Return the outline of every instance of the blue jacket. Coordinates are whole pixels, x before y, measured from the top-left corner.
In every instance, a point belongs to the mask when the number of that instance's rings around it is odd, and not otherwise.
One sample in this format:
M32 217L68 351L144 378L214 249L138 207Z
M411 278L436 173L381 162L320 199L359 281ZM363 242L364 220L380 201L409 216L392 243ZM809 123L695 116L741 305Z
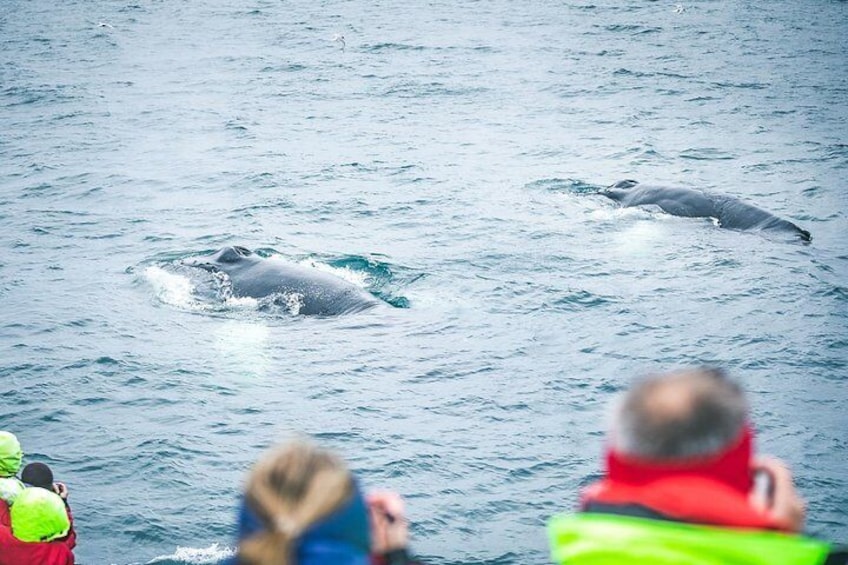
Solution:
M302 534L296 543L295 558L297 565L369 565L370 540L367 507L357 484L351 499L336 511L313 525ZM240 505L238 522L239 526L238 539L241 541L267 528L263 522L242 498ZM238 565L238 555L224 561L221 565Z

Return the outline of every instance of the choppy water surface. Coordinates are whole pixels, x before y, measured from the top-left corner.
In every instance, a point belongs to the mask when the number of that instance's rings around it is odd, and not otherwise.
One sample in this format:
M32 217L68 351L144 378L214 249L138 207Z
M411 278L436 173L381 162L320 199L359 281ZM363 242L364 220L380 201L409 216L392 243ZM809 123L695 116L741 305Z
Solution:
M304 430L344 455L369 485L393 488L407 496L416 551L434 563L547 564L543 522L551 513L574 506L578 489L598 472L606 404L633 376L648 371L710 361L728 367L751 392L761 449L788 460L808 501L811 533L848 540L846 373L848 358L848 267L845 175L848 171L848 3L842 2L566 2L295 2L5 1L0 16L0 397L0 427L17 432L30 459L46 460L69 486L80 538L77 554L81 563L211 563L232 545L235 500L246 470L264 448L293 430ZM202 301L174 261L233 243L324 268L374 292L395 306L336 318L304 318L243 301ZM811 246L718 228L706 220L676 218L650 210L620 209L591 191L624 178L712 190L749 200L812 231Z

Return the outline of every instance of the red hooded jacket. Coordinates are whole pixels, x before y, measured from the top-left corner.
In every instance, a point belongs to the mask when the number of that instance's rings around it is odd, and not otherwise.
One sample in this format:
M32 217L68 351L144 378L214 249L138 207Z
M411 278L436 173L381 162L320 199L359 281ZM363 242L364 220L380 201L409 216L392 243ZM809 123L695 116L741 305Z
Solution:
M5 501L0 501L0 565L74 565L74 556L72 550L76 544L76 537L70 508L66 507L71 525L68 535L62 538L48 542L23 542L14 537L11 531L9 509Z
M753 433L749 426L745 426L736 441L723 450L713 455L676 463L641 459L608 449L606 455L606 476L583 491L581 506L585 510L601 507L603 511L637 505L659 514L667 519L692 523L731 527L755 529L791 530L790 525L779 522L750 505L749 496L752 483L751 468Z

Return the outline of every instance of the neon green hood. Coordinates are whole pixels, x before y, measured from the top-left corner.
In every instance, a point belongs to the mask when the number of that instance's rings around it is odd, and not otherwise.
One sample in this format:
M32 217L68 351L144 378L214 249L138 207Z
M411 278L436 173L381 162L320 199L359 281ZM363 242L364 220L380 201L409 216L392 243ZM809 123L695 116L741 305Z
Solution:
M15 435L9 432L4 431L0 431L0 477L13 477L18 471L21 464L23 453L19 442Z
M25 542L39 542L50 541L67 535L70 529L70 521L63 501L57 494L39 487L31 487L23 490L16 499L10 510L12 529L13 535L18 539Z
M548 533L553 561L558 564L581 565L600 565L628 563L649 563L653 565L771 565L778 563L785 565L817 565L825 563L829 550L828 544L801 536L768 531L734 529L678 523L606 514L584 513L554 516L548 523Z

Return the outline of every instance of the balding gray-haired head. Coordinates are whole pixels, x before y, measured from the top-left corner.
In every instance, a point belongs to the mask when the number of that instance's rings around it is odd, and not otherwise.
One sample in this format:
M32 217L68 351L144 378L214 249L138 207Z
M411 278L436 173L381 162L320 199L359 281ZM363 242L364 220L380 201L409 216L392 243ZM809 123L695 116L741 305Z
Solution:
M739 437L747 419L748 406L741 388L718 369L701 368L665 374L647 376L635 384L626 394L614 413L612 431L612 446L617 452L636 457L657 460L670 460L685 459L713 454L728 446Z

